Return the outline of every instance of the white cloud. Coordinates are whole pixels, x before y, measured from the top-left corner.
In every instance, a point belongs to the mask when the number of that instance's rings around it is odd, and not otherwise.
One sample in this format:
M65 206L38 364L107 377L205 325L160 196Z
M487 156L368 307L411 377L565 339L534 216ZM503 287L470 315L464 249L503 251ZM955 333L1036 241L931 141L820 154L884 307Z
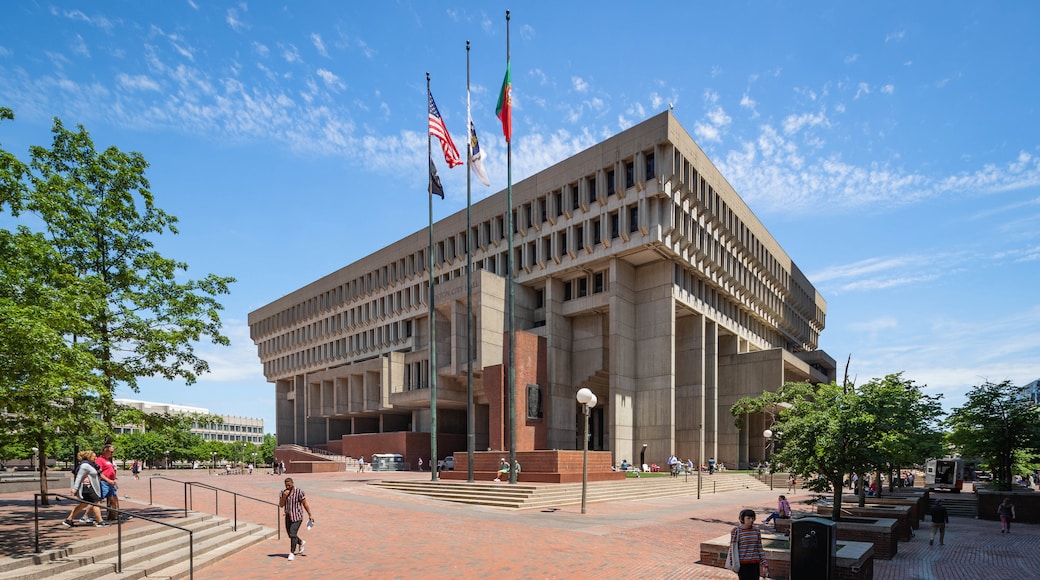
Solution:
M82 21L90 25L95 26L104 30L109 31L114 27L114 23L110 20L103 16L89 16L83 12L77 9L60 12L55 8L51 8L51 14L60 15L72 20Z
M316 33L311 33L311 40L316 49L321 56L328 57L328 52L325 46L320 34Z
M855 63L859 58L859 54L851 54L853 55L848 55L844 57L843 61L846 65Z
M225 21L231 29L237 32L241 32L250 28L248 24L242 21L239 17L238 11L234 8L229 8L226 13ZM246 9L246 4L240 4L244 12Z
M121 87L135 90L154 91L160 91L160 86L156 81L145 75L130 75L123 73L117 75L117 82Z
M886 35L885 42L887 43L891 41L897 41L901 40L905 37L906 33L903 29L900 31L893 32Z
M862 96L869 95L871 91L869 85L864 82L860 82L857 86L857 90L855 96L852 98L858 99Z
M292 44L280 45L282 52L282 56L285 61L291 63L297 63L302 62L298 49Z
M740 104L741 107L750 110L752 113L752 118L758 118L759 114L757 110L757 102L753 99L746 93L744 93L741 99Z
M253 41L252 45L252 49L257 55L265 58L269 56L270 50L267 46L261 43Z
M90 50L82 36L77 34L71 44L71 48L73 53L86 58L90 58Z
M821 112L817 113L805 113L798 115L791 115L783 120L784 133L790 136L798 132L807 127L829 126L829 122L824 113Z
M707 110L703 118L694 124L694 132L699 140L709 142L717 142L721 141L722 130L731 123L732 119L719 104L719 96L716 92L708 90L704 94L704 98Z
M326 85L330 88L337 90L345 88L345 85L342 80L332 72L325 69L319 69L316 73L318 76L322 78Z
M886 84L881 87L880 91L884 94L886 94L890 95L894 93L895 88L893 84Z
M575 91L580 93L584 93L588 91L588 83L580 77L574 76L572 79L572 84Z

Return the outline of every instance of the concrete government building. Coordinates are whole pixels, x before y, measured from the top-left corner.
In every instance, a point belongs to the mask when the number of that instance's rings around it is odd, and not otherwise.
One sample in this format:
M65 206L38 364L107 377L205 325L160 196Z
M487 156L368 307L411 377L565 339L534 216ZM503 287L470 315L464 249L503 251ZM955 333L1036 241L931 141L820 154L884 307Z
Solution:
M623 459L662 463L672 453L704 464L709 457L736 467L764 459L766 418L754 416L738 430L728 409L742 396L757 396L788 381L830 382L835 378L835 360L816 347L825 324L826 302L668 110L513 185L515 328L535 338L539 383L517 379L518 406L544 433L537 449L581 450L584 417L574 395L579 388L590 387L600 401L592 411L590 449L612 452L615 465ZM405 453L409 461L430 455L428 228L424 229L251 312L248 322L267 380L275 384L277 443L326 448L341 454ZM467 371L473 373L477 452L501 441L501 367L494 393L486 382L491 368L504 363L506 292L506 195L504 190L472 205L472 228L467 230L465 209L434 224L435 298L438 448L442 455L466 450ZM474 360L466 360L466 245L472 243Z

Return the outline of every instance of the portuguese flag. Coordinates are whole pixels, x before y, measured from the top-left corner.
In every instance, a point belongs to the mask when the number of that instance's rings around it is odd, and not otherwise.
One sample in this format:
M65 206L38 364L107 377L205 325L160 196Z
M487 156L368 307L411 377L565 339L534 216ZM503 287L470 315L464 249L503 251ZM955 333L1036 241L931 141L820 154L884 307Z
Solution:
M496 115L502 123L504 136L507 143L510 142L512 129L511 110L511 84L510 65L508 61L503 83L496 108Z

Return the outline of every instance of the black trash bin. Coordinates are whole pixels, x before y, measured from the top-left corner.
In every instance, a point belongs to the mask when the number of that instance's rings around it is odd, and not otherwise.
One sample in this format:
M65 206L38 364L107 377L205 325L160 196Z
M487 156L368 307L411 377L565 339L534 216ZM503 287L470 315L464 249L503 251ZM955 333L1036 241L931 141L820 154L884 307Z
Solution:
M791 578L799 580L831 580L835 578L836 554L836 524L832 521L814 517L793 520L791 524L790 546L791 550Z

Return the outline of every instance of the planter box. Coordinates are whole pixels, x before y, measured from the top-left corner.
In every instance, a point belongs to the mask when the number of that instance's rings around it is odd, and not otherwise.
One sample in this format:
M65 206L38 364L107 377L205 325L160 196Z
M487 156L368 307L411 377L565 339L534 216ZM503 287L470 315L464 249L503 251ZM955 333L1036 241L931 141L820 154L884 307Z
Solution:
M871 518L892 518L897 520L897 537L901 540L909 540L913 538L913 523L917 522L912 518L913 506L905 505L882 505L872 504L868 502L863 508L856 505L848 506L843 505L842 509L843 515L856 516ZM832 517L832 510L830 506L818 506L818 514L828 518Z
M872 543L839 540L836 555L836 580L871 580L873 576L874 547ZM769 566L770 578L781 580L795 580L790 578L790 551L787 536L763 531L762 536L764 549ZM728 533L700 544L700 564L723 568L729 548L730 535Z
M887 560L894 558L898 551L898 541L897 520L893 518L871 518L853 517L837 522L836 531L838 542L868 542L874 546L874 557ZM778 520L776 528L779 533L790 534L791 520Z

